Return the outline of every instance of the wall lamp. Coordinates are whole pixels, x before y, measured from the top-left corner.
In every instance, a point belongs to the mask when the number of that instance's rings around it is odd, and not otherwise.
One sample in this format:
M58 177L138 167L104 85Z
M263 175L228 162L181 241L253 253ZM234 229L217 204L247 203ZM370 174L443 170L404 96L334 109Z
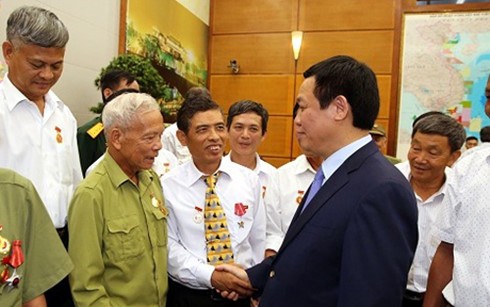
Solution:
M301 47L302 43L303 33L302 31L293 31L292 33L291 31L292 43L294 58L296 60L298 60Z
M238 74L240 69L240 67L237 61L238 60L232 59L229 63L228 68L230 68L233 74Z

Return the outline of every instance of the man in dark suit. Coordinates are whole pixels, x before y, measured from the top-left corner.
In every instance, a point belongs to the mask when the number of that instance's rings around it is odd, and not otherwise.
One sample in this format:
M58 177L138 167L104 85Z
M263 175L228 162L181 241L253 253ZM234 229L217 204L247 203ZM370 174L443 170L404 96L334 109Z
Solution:
M297 97L298 111L294 120L298 142L305 154L321 156L324 160L315 179L297 210L280 249L276 255L245 271L226 265L219 267L250 281L251 287L256 289L255 295L261 297L260 306L400 306L406 286L407 274L412 261L418 238L416 201L408 182L379 151L369 134L379 111L379 94L375 75L369 67L348 56L337 56L313 65L304 74L305 79ZM223 293L230 298L237 293ZM320 188L315 195L315 185Z

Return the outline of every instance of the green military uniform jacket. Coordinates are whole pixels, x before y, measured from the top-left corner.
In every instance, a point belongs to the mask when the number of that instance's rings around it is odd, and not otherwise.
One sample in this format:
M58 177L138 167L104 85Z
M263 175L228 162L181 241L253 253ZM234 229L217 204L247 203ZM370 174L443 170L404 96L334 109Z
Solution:
M167 290L167 215L161 186L158 176L153 170L143 170L138 173L139 185L133 183L108 153L90 174L84 179L76 190L70 205L68 216L69 238L69 253L75 266L70 278L70 286L76 306L165 306Z
M88 167L93 164L96 160L104 154L106 150L106 140L104 135L102 121L100 116L93 119L85 124L81 126L77 129L77 140L82 172L84 176Z
M2 277L0 283L0 306L20 306L24 303L37 297L56 284L69 274L73 267L69 257L38 194L30 181L14 172L6 169L0 169L0 260L8 261L12 264L5 264L0 261L0 273ZM17 286L12 287L8 280L13 281L16 276L20 277ZM20 253L24 256L24 261L18 261ZM18 242L21 246L19 254Z
M388 155L385 155L385 156L388 160L388 161L394 165L402 162L402 160L398 158Z

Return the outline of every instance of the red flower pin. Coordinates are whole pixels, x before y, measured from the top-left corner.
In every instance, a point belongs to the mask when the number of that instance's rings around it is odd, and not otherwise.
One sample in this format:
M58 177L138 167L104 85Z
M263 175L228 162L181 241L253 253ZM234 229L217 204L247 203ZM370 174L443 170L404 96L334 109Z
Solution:
M248 209L248 205L244 205L243 203L236 203L235 206L235 215L239 216L240 217L246 214L246 210Z

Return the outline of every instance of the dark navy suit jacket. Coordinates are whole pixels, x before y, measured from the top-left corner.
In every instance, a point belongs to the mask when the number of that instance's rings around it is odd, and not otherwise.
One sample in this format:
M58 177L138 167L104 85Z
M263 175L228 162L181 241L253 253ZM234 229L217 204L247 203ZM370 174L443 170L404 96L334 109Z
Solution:
M261 296L261 306L309 306L353 306L357 307L374 306L401 306L409 269L413 258L418 238L416 202L412 188L406 179L379 151L375 143L371 142L361 148L345 161L340 167L325 183L301 215L303 202L299 207L288 230L283 243L276 256L268 258L261 263L247 270L250 281Z

